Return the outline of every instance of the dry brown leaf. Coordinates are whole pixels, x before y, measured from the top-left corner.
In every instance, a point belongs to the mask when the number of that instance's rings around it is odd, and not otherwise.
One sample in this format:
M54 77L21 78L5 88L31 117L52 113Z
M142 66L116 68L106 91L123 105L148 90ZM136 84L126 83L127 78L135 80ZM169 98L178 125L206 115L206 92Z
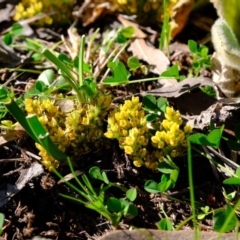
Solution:
M197 88L201 86L210 86L214 87L215 85L215 83L209 78L203 77L201 76L197 78L187 78L179 82L174 82L173 80L167 82L169 83L165 86L165 83L162 87L155 89L154 89L145 93L141 93L141 95L145 95L148 93L149 93L156 96L167 97L167 98L172 97L176 98L193 89ZM160 84L162 83L160 79Z
M10 130L2 130L1 134L0 135L0 145L2 145L8 142L20 139L22 137L26 134L26 132L22 127L20 124L17 124L14 129Z
M129 50L132 51L133 55L137 57L142 60L146 61L149 64L154 66L153 70L152 71L153 73L160 74L166 70L170 63L169 60L163 52L158 49L147 45L146 41L142 39L135 39L130 45L130 46Z
M181 32L181 31L185 25L192 8L194 4L194 0L179 0L172 10L171 19L172 19L170 23L172 32L171 33L172 38L174 38L177 34Z
M215 82L221 91L227 97L238 97L240 94L240 71L237 70L230 67L220 58L219 54L215 53L214 53L212 57L212 64L213 82Z

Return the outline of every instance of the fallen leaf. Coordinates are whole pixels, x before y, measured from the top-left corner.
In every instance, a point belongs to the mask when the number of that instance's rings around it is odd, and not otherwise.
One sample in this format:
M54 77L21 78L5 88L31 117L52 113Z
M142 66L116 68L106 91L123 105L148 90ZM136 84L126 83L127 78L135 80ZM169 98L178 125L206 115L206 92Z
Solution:
M129 50L132 51L133 55L145 61L149 64L154 66L152 72L156 74L160 74L166 70L170 63L168 58L166 56L162 51L158 49L147 45L146 41L142 39L135 39L130 45Z
M217 53L214 53L212 57L212 66L213 80L219 88L223 94L227 97L234 97L239 96L240 92L240 71L232 68L225 63Z
M177 34L181 32L187 21L189 15L191 11L194 4L194 0L181 0L177 1L176 5L174 5L173 10L172 8L170 27L171 25L171 35L173 39Z
M149 93L156 96L167 97L172 97L176 98L193 89L202 86L210 86L214 87L215 85L215 83L209 78L203 77L200 77L196 78L188 78L180 82L177 82L177 83L173 81L173 85L172 83L169 87L169 81L166 87L165 84L161 87L156 89L154 89L145 93L141 93L141 95L145 95ZM160 82L161 85L161 79L159 82Z
M36 162L33 162L30 167L22 170L18 179L14 185L8 184L7 183L6 189L2 190L0 190L0 207L3 207L10 199L12 197L20 191L27 183L33 179L33 178L38 176L44 172L43 166L40 164Z

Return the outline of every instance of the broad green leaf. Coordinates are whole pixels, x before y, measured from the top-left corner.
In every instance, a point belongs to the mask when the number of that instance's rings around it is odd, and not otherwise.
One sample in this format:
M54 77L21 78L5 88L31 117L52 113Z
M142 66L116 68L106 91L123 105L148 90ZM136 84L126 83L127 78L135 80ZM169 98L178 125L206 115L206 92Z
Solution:
M54 71L51 69L46 69L48 70L44 70L39 76L37 80L38 81L39 81L43 82L46 86L50 86L53 83L55 75Z
M235 174L240 178L240 167L238 167Z
M124 84L128 83L128 80L131 74L128 72L125 66L122 62L114 63L112 62L108 64L108 65L111 70L114 76L106 78L104 81L105 84L110 84L115 85Z
M240 66L240 46L239 41L236 36L233 32L231 28L225 20L221 18L217 19L212 27L212 41L215 49L218 54L219 55L226 66L229 66L235 69L240 69L239 64Z
M157 182L156 182L153 180L147 180L145 184L144 183L144 188L147 192L154 193L159 193L158 185Z
M100 168L96 166L93 166L95 167L91 167L89 170L89 173L90 177L95 178L93 179L103 180L103 179Z
M201 213L197 215L197 219L201 220L205 218L206 214L205 213Z
M170 179L166 181L161 181L161 182L157 184L159 185L157 185L160 192L164 192L168 190L172 185L172 181Z
M132 70L135 70L140 67L140 63L138 58L133 56L132 56L128 58L127 63L128 67Z
M232 214L233 209L231 205L227 204L226 208L223 210L218 211L214 213L213 218L213 227L215 231L222 232L227 232L233 229L238 223L238 219L235 213Z
M143 97L142 102L144 108L149 111L154 111L152 112L158 111L157 104L156 106L157 101L155 97L152 95L147 95Z
M132 202L136 199L137 195L137 191L136 188L132 188L130 189L126 192L126 196L128 199L129 200Z
M0 213L0 236L2 233L2 228L4 224L5 217L3 213Z
M171 172L170 177L170 178L172 182L172 187L174 187L177 181L179 173L179 170L175 169Z
M190 51L194 53L196 53L198 49L198 47L196 41L192 40L188 40L188 46Z
M118 33L116 38L116 42L120 44L123 44L127 42L126 36L125 38L124 35L122 33Z
M145 117L147 122L151 122L155 120L159 117L159 115L155 113L149 113L151 114L147 114Z
M131 219L137 216L138 216L138 211L137 207L133 204L129 203L123 210L124 217L125 216L127 219Z
M119 31L120 35L121 34L126 38L132 38L134 33L134 27L130 26L126 27Z
M157 101L157 105L159 110L163 113L167 112L166 111L166 108L168 104L168 102L166 98L164 98L160 97Z
M240 178L232 177L227 179L226 179L222 182L225 184L232 185L236 185L240 186Z
M169 219L165 218L163 219L161 219L157 224L157 226L159 230L172 231L173 229L173 225L171 221Z
M3 40L5 44L9 46L10 45L13 43L13 37L11 33L7 33L3 36Z
M170 67L165 71L161 74L161 77L166 77L177 78L178 80L179 76L179 73L178 66L176 65L174 65Z
M11 31L12 34L16 36L18 36L22 35L23 31L23 26L22 25L18 23L14 23L12 26Z
M165 162L160 162L157 169L159 170L157 171L159 171L166 174L171 174L173 170L173 168Z
M107 207L109 211L118 212L122 211L123 210L121 200L118 199L114 197L110 197L107 201Z
M239 16L240 10L240 1L238 0L217 0L215 5L219 14L228 24L232 30L238 40L239 43L240 41L240 24L239 26L240 18L240 14Z
M220 143L223 129L223 127L219 128L221 129L215 129L211 131L208 135L205 135L201 133L198 133L190 136L189 139L192 143L205 146L212 146L216 148L218 148Z
M6 87L2 85L0 85L0 102L2 103L6 103L11 102L11 98L9 97L9 93Z

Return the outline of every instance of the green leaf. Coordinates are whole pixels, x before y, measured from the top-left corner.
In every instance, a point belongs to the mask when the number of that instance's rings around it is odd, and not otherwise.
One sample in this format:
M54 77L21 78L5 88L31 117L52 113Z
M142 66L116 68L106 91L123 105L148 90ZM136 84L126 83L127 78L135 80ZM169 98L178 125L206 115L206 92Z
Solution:
M226 208L223 210L218 211L214 213L213 218L213 227L215 231L222 232L227 232L233 229L238 223L238 219L235 213L232 216L232 213L233 209L231 205L227 204Z
M176 65L174 65L170 67L165 71L161 74L162 79L163 78L166 77L170 78L174 78L178 79L179 77L179 73L178 66Z
M147 192L152 193L159 193L159 191L157 182L156 182L153 180L147 180L145 184L144 183L144 188Z
M45 58L41 55L43 54L37 53L33 53L31 56L31 60L35 62L38 62L43 60Z
M201 213L197 215L197 219L201 220L205 218L206 214L205 213Z
M191 52L196 53L198 49L197 43L193 40L188 40L188 45L189 49Z
M166 98L164 98L160 97L157 101L157 105L159 110L163 113L167 112L166 111L166 108L168 104L168 102Z
M89 174L91 178L92 177L94 179L102 180L102 176L100 168L96 166L93 166L95 167L91 167L89 170Z
M147 114L145 117L147 122L151 122L155 120L159 117L159 115L155 113L149 113L151 114Z
M230 178L226 179L222 182L225 184L232 185L238 185L239 187L240 183L240 178L232 177Z
M138 210L136 206L134 204L128 203L126 207L123 209L123 213L124 215L127 219L131 219L137 216L138 216Z
M114 63L112 62L108 64L109 68L112 70L113 76L114 77L109 77L104 80L104 83L107 84L115 85L124 84L128 83L128 80L131 74L128 72L125 66L122 62Z
M126 38L132 38L134 33L134 27L130 26L126 27L120 30L119 33L121 34Z
M127 39L122 35L124 34L118 33L116 38L116 42L120 44L123 44L127 42Z
M2 233L2 228L4 224L5 217L3 213L0 213L0 236Z
M220 129L215 129L211 131L208 135L205 135L201 133L198 133L190 136L189 139L192 143L205 146L211 146L217 148L219 147L221 139L223 129L223 125Z
M158 111L157 104L156 106L157 101L155 97L152 95L147 95L143 97L142 102L143 105L146 110L155 112Z
M8 46L12 44L13 42L13 37L11 33L8 33L4 35L3 39L4 43Z
M171 187L174 187L177 181L179 173L179 171L180 170L174 169L170 175L170 180L171 178L172 183Z
M240 4L239 0L224 0L222 1L217 1L217 6L216 4L217 9L220 13L220 17L221 15L223 18L228 24L236 36L238 40L239 43L240 41L240 25L239 27L240 18L239 14L240 10Z
M224 126L223 128L223 126L219 129L215 129L208 134L207 139L213 147L218 148L220 144L221 139Z
M118 212L122 211L123 209L121 200L118 199L114 197L110 197L107 201L107 207L109 211Z
M158 229L161 230L170 231L174 230L172 223L169 219L165 218L163 219L161 219L157 224Z
M61 53L58 55L58 59L61 61L67 63L65 64L70 64L68 63L72 64L72 63L71 59L65 54Z
M157 169L159 170L157 171L159 171L166 174L171 174L173 170L173 168L165 162L160 162Z
M50 86L53 83L55 75L54 71L51 69L46 69L48 70L44 70L39 76L37 80L38 81L39 81L43 82L46 86Z
M23 31L23 26L22 25L18 23L15 23L12 25L11 32L14 36L18 36L22 35Z
M235 174L240 178L240 167L238 167Z
M129 189L126 193L126 197L132 202L136 199L137 195L137 191L136 188L133 188Z
M201 57L206 58L207 58L208 54L208 50L209 51L207 47L203 46L200 53L201 55Z
M128 67L132 70L135 70L140 67L140 63L138 58L133 56L132 56L128 58L127 63Z
M106 172L102 172L102 176L103 180L106 184L109 184L110 183L108 178Z
M6 87L2 85L0 85L0 102L3 103L7 103L11 102L11 98L9 97L9 93Z

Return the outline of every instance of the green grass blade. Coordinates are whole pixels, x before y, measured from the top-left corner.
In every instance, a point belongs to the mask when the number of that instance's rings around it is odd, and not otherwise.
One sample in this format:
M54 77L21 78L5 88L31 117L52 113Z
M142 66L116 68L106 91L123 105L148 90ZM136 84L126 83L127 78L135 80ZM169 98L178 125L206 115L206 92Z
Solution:
M36 115L30 115L26 117L26 119L34 135L34 139L35 139L39 140L37 142L42 145L47 152L49 154L55 159L60 162L64 162L67 161L67 155L61 151L51 139L48 132L45 129L41 123Z

